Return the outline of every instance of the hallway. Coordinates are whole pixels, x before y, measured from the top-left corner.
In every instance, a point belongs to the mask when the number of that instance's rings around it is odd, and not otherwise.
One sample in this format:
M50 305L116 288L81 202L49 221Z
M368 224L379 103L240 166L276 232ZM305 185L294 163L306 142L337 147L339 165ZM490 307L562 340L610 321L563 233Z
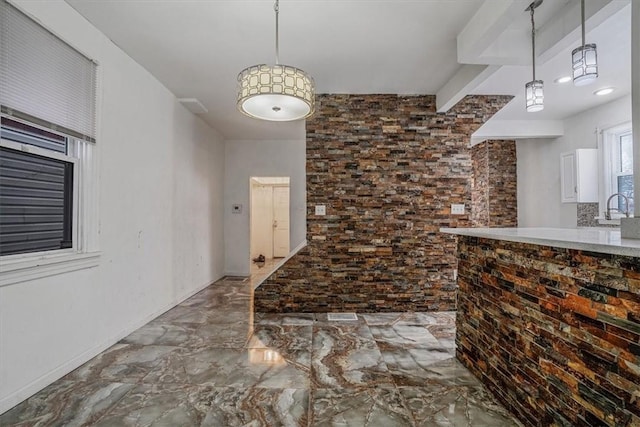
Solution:
M98 356L0 417L0 426L94 425L99 426L407 426L518 426L500 406L493 402L483 387L455 358L455 312L358 314L358 321L329 321L326 314L253 314L252 299L254 279L222 279L144 326Z

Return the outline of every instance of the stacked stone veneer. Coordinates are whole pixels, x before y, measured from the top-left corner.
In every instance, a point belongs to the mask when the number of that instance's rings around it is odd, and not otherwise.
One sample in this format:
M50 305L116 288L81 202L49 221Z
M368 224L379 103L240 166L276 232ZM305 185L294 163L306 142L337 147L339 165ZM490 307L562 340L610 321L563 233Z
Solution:
M440 227L470 226L469 214L452 217L450 210L451 203L463 203L470 207L472 164L469 143L471 134L511 99L504 96L468 96L446 114L435 112L435 96L359 95L320 95L316 115L307 122L307 246L255 290L255 310L260 311L305 311L309 312L348 311L366 312L417 310L455 310L455 238L438 232ZM326 216L315 216L315 205L326 205Z
M512 140L488 140L474 146L471 151L473 169L472 180L472 188L471 221L473 227L517 227L517 172L516 143Z
M457 356L526 426L640 426L640 258L599 254L527 244L461 237L459 243L459 302L457 326Z

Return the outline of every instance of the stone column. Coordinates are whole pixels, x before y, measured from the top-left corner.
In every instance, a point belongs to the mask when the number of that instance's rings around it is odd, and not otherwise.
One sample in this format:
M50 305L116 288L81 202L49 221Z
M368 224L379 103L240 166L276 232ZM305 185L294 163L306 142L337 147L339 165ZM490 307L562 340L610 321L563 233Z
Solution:
M622 219L621 224L622 238L629 238L640 239L640 1L632 1L632 26L631 54L632 56L632 116L633 138L634 164L634 197L635 201L634 218Z

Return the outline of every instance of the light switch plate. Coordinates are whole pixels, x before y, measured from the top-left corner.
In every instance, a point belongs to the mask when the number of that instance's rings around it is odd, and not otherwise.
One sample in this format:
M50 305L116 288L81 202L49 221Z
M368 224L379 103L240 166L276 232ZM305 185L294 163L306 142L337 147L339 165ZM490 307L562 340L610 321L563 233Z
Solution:
M465 205L463 204L451 204L451 214L454 215L464 215L465 213Z
M326 215L326 206L324 205L316 205L315 208L315 215L319 216L323 216Z

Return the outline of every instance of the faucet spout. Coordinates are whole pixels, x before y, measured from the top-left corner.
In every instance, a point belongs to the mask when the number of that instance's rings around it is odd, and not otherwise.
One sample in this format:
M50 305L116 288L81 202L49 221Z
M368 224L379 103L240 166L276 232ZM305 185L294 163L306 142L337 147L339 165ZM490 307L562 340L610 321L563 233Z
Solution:
M629 217L629 198L625 195L621 193L613 193L607 200L606 206L607 208L605 215L605 219L610 220L611 220L611 211L614 210L618 211L625 214L626 217ZM616 196L618 197L622 197L625 202L625 208L622 212L617 208L611 208L610 205L610 201Z

